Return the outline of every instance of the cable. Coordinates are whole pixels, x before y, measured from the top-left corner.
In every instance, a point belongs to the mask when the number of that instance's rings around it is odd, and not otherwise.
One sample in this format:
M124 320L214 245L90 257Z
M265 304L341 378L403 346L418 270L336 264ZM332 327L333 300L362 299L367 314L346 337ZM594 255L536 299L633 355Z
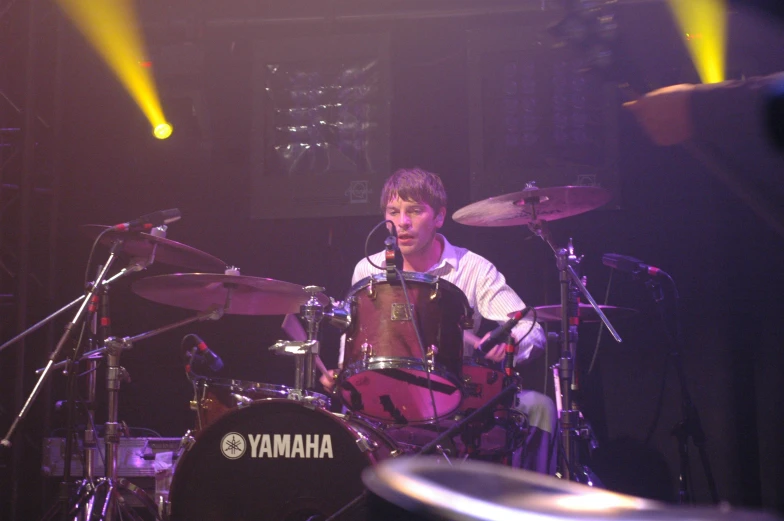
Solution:
M408 290L403 273L401 268L395 267L395 271L397 276L400 281L407 307L411 316L411 321L422 355L422 360L424 364L427 377L428 389L432 404L434 420L437 428L439 428L439 422L434 394L432 389L431 370L427 360L427 354L422 336L418 326L418 321L414 309L411 305ZM394 226L394 222L385 219L377 224L368 234L365 241L364 251L366 260L375 268L383 272L385 268L374 263L371 259L369 253L369 241L373 234L383 225L389 223Z
M87 264L85 270L85 274L84 278L85 288L90 283L89 279L90 267L95 250L97 245L102 237L109 232L112 231L112 227L108 227L100 232L94 241L91 248L90 252L88 256Z
M531 325L524 335L514 343L515 347L518 347L525 338L530 335L534 328L537 322L537 313L536 308L530 308L533 313L533 318L531 322Z
M421 352L427 378L428 389L431 400L431 405L433 409L433 414L436 428L440 430L440 426L434 394L432 389L431 372L432 370L427 360L427 355L421 333L419 329L416 312L411 305L407 287L403 273L400 269L395 268L396 273L401 283L407 308L411 316L411 321Z
M679 295L676 284L669 274L665 272L659 272L664 274L671 284L674 298L675 328L675 336L670 330L664 308L661 304L657 306L664 331L670 346L671 350L665 358L658 398L654 411L653 418L647 432L645 439L645 445L649 444L660 420L663 407L664 395L669 368L670 360L674 353L677 353L681 335L681 331L679 305Z
M379 223L370 231L366 237L364 249L365 257L368 262L374 267L384 272L384 268L374 263L371 259L368 251L369 241L372 236L376 231L380 227L388 223L395 224L390 220L384 220Z

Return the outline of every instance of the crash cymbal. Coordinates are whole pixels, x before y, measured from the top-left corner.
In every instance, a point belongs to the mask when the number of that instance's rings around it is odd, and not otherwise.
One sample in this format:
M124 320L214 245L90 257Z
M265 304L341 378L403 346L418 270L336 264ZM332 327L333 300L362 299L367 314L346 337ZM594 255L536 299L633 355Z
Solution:
M226 302L229 288L233 288L229 309L225 310L226 314L248 315L279 315L299 313L301 305L306 303L310 295L299 285L272 279L238 275L195 273L179 273L175 274L154 276L136 281L132 286L132 291L149 300L178 307L200 311L205 311L213 307L223 308ZM321 305L329 305L329 299L323 293L316 293Z
M546 188L529 188L521 191L490 198L473 203L458 210L453 215L453 220L459 223L472 226L495 227L525 225L536 219L551 221L577 215L601 207L611 199L611 193L604 188L589 186L565 186Z
M206 272L223 272L227 266L225 262L207 253L169 239L140 232L117 232L111 231L102 236L100 243L109 247L115 239L120 238L124 240L121 251L132 257L148 258L154 250L154 260L161 263ZM103 231L110 227L99 225L82 225L81 230L89 237L94 239Z
M536 307L536 320L539 322L559 322L561 319L561 305L548 305ZM610 320L627 318L637 313L637 309L619 307L606 305L599 305L600 309ZM598 322L601 320L596 312L590 304L580 303L578 311L580 322ZM511 318L516 312L507 315ZM528 315L532 317L533 313Z

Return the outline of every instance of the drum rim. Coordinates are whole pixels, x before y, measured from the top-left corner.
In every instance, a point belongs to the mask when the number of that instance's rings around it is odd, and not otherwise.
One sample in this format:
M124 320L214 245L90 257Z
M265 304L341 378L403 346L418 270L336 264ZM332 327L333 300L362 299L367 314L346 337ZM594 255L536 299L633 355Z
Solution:
M220 387L230 387L233 392L239 392L257 390L271 390L277 392L287 392L286 396L279 398L263 398L266 399L287 399L288 394L295 388L280 384L272 384L247 380L242 380L226 378L214 378L203 376L193 378L193 384L199 386L204 382L218 383ZM329 402L329 397L325 394L305 389L301 389L303 396L322 399ZM259 401L264 399L253 400Z
M460 296L465 308L473 311L464 292L456 285L441 277L425 273L403 271L402 274L406 282L420 282L433 285L434 283L444 284L448 291L455 292ZM388 283L386 277L386 273L376 273L362 279L353 285L351 287L347 293L346 299L353 297L361 290L367 286L372 279L376 283Z

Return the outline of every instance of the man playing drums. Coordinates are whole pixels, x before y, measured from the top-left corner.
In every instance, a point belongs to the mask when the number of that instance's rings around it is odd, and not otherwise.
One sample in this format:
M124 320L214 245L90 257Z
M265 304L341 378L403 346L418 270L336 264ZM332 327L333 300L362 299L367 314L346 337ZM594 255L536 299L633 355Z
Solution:
M453 284L462 290L474 312L473 329L464 331L464 356L470 357L488 335L481 339L475 334L483 318L501 323L507 322L508 315L525 307L521 299L506 283L505 278L490 261L466 249L452 245L438 230L443 226L446 213L446 193L439 175L418 168L398 170L386 181L381 194L381 208L387 218L397 228L398 244L403 260L402 271L428 274ZM530 427L522 449L516 452L512 465L548 474L555 474L556 422L556 411L552 400L546 396L531 390L523 390L518 393L513 407L527 416ZM511 331L513 341L516 345L514 359L516 365L543 353L546 340L542 327L524 318ZM383 272L372 265L385 267L383 251L367 259L363 259L356 265L352 280L353 285L366 278ZM488 362L501 362L505 357L506 347L503 343L492 348L484 357ZM334 382L323 376L320 382L330 390ZM342 345L339 360L342 368L344 358L344 346Z

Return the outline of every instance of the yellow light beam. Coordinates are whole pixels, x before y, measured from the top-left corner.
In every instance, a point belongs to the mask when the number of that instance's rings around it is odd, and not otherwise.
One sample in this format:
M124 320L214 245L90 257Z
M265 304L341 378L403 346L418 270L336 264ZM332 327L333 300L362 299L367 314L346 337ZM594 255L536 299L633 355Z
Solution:
M139 63L146 59L146 49L141 36L136 14L132 0L56 0L61 8L106 62L145 115L154 130L166 122L150 68L142 67Z
M726 0L667 0L678 24L681 34L688 49L696 69L703 83L714 83L725 80L725 57L727 14L727 5Z

